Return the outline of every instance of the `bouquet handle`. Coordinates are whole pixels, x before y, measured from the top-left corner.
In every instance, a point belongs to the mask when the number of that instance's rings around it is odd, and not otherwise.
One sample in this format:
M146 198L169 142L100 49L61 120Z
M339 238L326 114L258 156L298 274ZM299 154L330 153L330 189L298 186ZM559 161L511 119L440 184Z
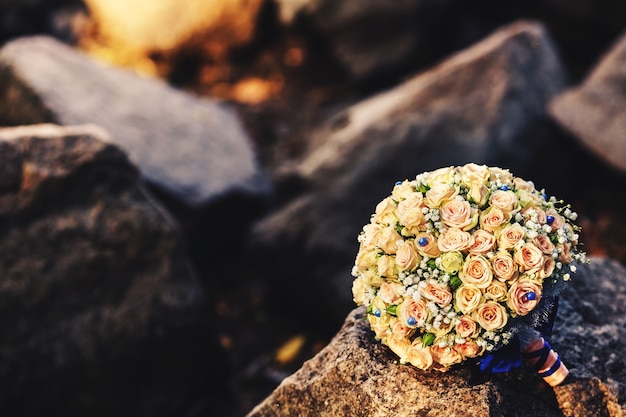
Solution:
M538 375L543 378L545 382L552 386L556 386L560 384L565 380L569 373L568 369L561 360L557 352L555 352L547 341L541 337L529 343L522 351L522 357L528 365L535 369Z

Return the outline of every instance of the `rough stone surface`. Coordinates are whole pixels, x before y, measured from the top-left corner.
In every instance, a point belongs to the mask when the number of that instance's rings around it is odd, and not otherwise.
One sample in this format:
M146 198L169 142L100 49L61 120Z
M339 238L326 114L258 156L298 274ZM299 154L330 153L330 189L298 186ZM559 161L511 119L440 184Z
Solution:
M234 112L216 102L198 98L173 89L155 79L143 78L122 69L107 67L90 59L76 50L50 38L43 37L20 38L5 45L0 52L0 125L22 125L36 123L54 123L64 125L92 123L102 126L111 134L111 140L126 152L147 180L158 188L191 207L201 206L227 193L244 191L253 194L265 194L267 186L248 138Z
M550 108L551 113L558 122L598 156L616 169L626 173L626 87L626 35L625 33L604 57L582 85L569 90L555 98L551 103Z
M432 41L438 27L437 22L452 1L408 0L385 2L370 0L356 2L343 0L277 0L281 22L289 25L301 19L306 20L317 33L328 42L333 55L350 76L358 80L367 79L398 67L417 57L430 54L431 49L436 48Z
M95 126L63 127L52 125L38 125L25 127L0 129L0 334L0 408L5 415L172 416L205 402L211 389L210 374L224 368L208 328L205 296L188 265L177 227L140 185L137 170L119 148L104 141L107 134Z
M624 385L626 378L614 368L610 374L602 374L594 362L578 361L571 349L574 346L587 353L587 357L617 355L625 350L615 342L623 339L625 314L621 312L613 316L617 322L610 339L587 337L599 328L597 324L583 320L574 329L569 322L556 323L561 332L550 339L553 345L557 345L564 362L573 367L571 377L561 386L553 389L526 369L495 375L481 375L473 364L462 365L445 373L434 371L425 372L406 365L399 365L389 349L374 340L362 307L352 311L331 343L294 374L284 380L273 393L249 413L247 417L274 416L386 416L391 415L414 416L547 416L620 416L624 413L608 385ZM569 291L562 297L568 301L559 316L585 312L585 305L580 303L581 298L606 303L598 306L599 314L605 309L623 310L623 298L626 294L626 270L615 262L599 258L593 260L589 267L582 267ZM575 341L564 338L564 334L572 335L578 331L582 332ZM626 401L622 393L619 398L623 405ZM579 294L578 299L569 296Z
M519 22L502 29L480 43L452 57L430 70L393 89L359 103L336 116L314 139L315 144L295 170L310 186L309 191L259 223L253 231L253 242L263 254L260 261L270 260L272 276L277 280L284 277L281 287L289 295L305 282L312 302L304 308L314 313L314 322L319 322L315 307L318 299L330 297L327 317L336 317L339 324L351 308L350 288L351 278L349 274L358 248L356 237L379 201L390 193L395 182L439 167L474 162L511 168L516 175L534 180L543 169L542 156L548 157L554 143L544 131L546 119L545 102L562 87L563 75L549 37L539 23ZM549 165L553 172L566 172L557 166L564 158ZM297 307L305 307L299 298Z

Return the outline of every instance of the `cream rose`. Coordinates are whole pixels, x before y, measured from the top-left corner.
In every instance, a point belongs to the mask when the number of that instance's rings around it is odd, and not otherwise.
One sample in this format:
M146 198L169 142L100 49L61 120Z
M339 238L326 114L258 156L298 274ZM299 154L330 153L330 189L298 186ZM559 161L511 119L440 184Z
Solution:
M436 284L432 282L428 282L425 286L420 288L420 295L427 300L435 302L439 307L445 307L451 303L452 299L452 294L450 290L447 285L441 284Z
M400 224L410 229L413 234L416 234L420 227L427 223L422 210L422 201L423 201L421 193L415 193L406 199L398 204L397 214Z
M532 182L526 181L520 178L516 177L513 181L514 187L518 190L526 191L527 192L534 192L535 190L534 184Z
M485 230L490 232L494 232L503 225L510 221L511 217L510 213L504 213L499 207L491 206L481 213L479 220L480 222L480 227Z
M552 221L550 225L552 231L556 231L557 230L565 224L565 220L563 218L556 210L552 209L547 209L546 214L547 220L551 215Z
M508 316L505 307L498 303L493 301L488 301L477 307L473 314L475 319L482 328L488 331L493 331L501 329L507 324Z
M440 266L443 271L449 274L453 274L458 272L462 268L464 260L463 255L459 252L454 251L452 252L448 252L441 254L440 259Z
M469 252L476 255L479 254L485 254L493 250L496 242L495 236L491 233L487 231L482 229L477 229L472 235L472 243L469 248Z
M377 246L381 249L387 254L396 254L399 242L403 241L402 237L394 228L390 227L386 227L381 230L379 234L379 238L377 242Z
M480 333L480 328L478 327L476 322L472 319L470 315L465 314L461 316L455 326L455 329L458 335L463 338L468 338L466 337L472 338L476 337Z
M541 196L534 192L518 189L517 192L518 198L522 207L533 207L533 206L537 207L542 205L543 200Z
M386 342L388 338L391 334L391 330L389 326L392 317L385 313L378 317L376 315L368 314L367 316L370 326L376 337L378 339Z
M485 184L473 183L469 185L468 195L470 202L473 202L480 207L482 207L487 203L489 194L489 190Z
M535 308L541 299L542 295L542 287L535 282L528 279L521 279L513 283L508 292L509 297L507 301L507 306L516 314L520 316L525 316Z
M398 274L394 256L383 255L378 258L377 266L378 274L382 277L389 279L397 278Z
M539 271L538 277L541 279L544 279L550 276L554 271L556 265L556 261L550 256L544 256L544 262L542 267Z
M394 200L399 202L407 198L413 194L416 194L415 188L414 188L409 181L405 180L399 184L395 185L392 191L392 197ZM420 194L422 193L417 193Z
M399 357L401 363L406 363L407 355L407 351L411 345L408 339L404 337L400 337L393 334L387 338L387 344L390 349Z
M571 245L567 243L563 244L558 244L557 246L557 250L559 254L558 259L558 260L564 264L569 264L572 260Z
M503 281L494 280L485 290L485 298L490 300L497 301L506 301L508 295L507 292L507 286Z
M555 250L555 246L554 245L550 240L550 238L546 235L538 235L534 240L533 238L533 242L542 252L543 253L547 255L552 255L553 251Z
M439 235L437 242L438 247L441 252L462 251L466 250L473 244L472 237L469 233L455 228L445 229L445 231Z
M397 309L398 318L404 323L410 327L416 327L423 324L428 318L430 312L424 299L420 298L417 302L412 298L407 298L401 303Z
M484 352L484 348L480 347L475 341L466 339L464 343L455 343L454 348L456 350L465 358L472 358L480 356Z
M490 172L490 180L492 181L496 181L499 179L501 183L510 183L514 181L514 177L513 176L510 172L509 170L498 168L500 167L491 167L489 168Z
M498 248L507 250L511 249L517 245L525 236L525 232L521 225L517 223L505 227L497 234L497 238Z
M366 284L362 278L358 277L353 282L352 286L352 290L354 302L358 305L368 305L371 301L374 295L372 287Z
M489 168L485 165L478 165L474 163L469 163L461 167L461 180L464 184L468 185L474 183L479 183L483 184L486 183L490 176Z
M538 224L542 225L546 224L547 218L546 220L546 215L545 211L538 207L531 206L523 209L521 211L522 216L527 220L530 220Z
M430 368L433 364L433 358L431 352L430 347L423 347L421 339L415 339L408 348L406 352L406 362L410 363L419 369L425 370Z
M391 317L390 321L389 326L391 330L391 334L396 337L402 337L407 338L411 336L415 332L415 328L410 327L405 324L399 319L396 317Z
M433 234L427 233L420 233L416 235L414 242L416 250L418 251L420 255L425 256L432 258L438 257L442 253L439 249L437 244L437 240Z
M376 205L375 213L373 218L375 222L385 225L394 227L397 221L396 210L396 206L391 198L388 197L379 202L377 206Z
M430 351L432 355L434 362L443 366L445 368L439 370L443 370L455 364L461 363L464 360L461 354L453 348L447 345L443 347L440 344L438 339L436 339L434 344L430 347ZM435 366L436 369L440 369L436 365Z
M450 184L439 183L435 183L426 193L424 201L425 205L431 208L436 208L440 207L444 203L454 199L458 193L458 189Z
M463 201L455 199L447 202L442 205L440 211L440 217L443 224L451 228L457 228L466 231L474 227L478 221L478 210L471 207L470 203L464 200Z
M480 288L470 285L461 285L455 292L455 303L457 308L464 314L469 314L479 306L483 298L483 295Z
M491 258L491 262L492 268L494 274L499 280L508 281L514 279L517 275L517 271L515 263L512 256L510 255L508 251L500 250Z
M489 261L481 255L470 255L465 260L462 270L459 273L459 277L464 284L473 285L479 288L486 288L491 282L493 278L493 275Z
M375 246L379 239L380 234L383 228L382 226L376 223L369 223L363 227L364 237L363 235L363 240L362 244L366 246Z
M406 241L400 245L397 251L395 260L399 271L410 271L414 270L417 265L421 260L421 256L417 252L412 242L410 241Z
M505 213L509 213L515 210L518 206L518 199L514 192L509 190L506 191L502 190L495 190L491 195L489 199L490 205L498 208Z
M535 271L543 266L544 259L542 251L533 244L531 243L525 243L518 249L514 250L514 260L519 267L520 265L521 271Z
M378 261L378 251L372 248L361 247L357 255L356 261L355 263L359 272L364 272L377 265Z
M389 282L389 281L382 284L379 289L377 294L380 299L389 305L396 305L400 303L403 299L401 292L404 288L404 286L397 282Z

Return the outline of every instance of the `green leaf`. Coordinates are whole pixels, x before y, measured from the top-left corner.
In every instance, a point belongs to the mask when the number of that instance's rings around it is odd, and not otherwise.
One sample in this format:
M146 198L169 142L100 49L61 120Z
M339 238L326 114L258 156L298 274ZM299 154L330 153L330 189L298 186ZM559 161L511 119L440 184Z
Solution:
M434 343L436 337L435 334L431 333L427 333L422 336L422 343L423 347L430 346Z
M368 305L367 310L367 314L373 314L373 305L369 304L371 305Z
M428 267L432 270L437 269L437 265L434 259L430 259L427 263Z
M418 189L419 192L425 193L431 188L428 185L421 183L420 182Z
M456 275L452 275L454 276L451 276L449 283L452 290L456 290L457 288L461 286L462 282L460 278Z
M397 316L397 305L392 305L388 307L387 306L386 310L388 313L394 316Z

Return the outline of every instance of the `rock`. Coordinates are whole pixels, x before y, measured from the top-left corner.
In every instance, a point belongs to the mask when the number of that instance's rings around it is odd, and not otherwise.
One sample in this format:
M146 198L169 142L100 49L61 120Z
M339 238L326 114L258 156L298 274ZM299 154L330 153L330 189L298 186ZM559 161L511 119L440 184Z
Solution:
M223 360L208 326L206 296L189 267L178 227L140 184L137 170L119 148L111 144L103 130L94 126L61 127L51 124L0 129L0 356L0 408L8 415L171 416L205 403L213 396L224 395L219 386L213 386L214 373L225 373Z
M558 181L561 170L559 166L566 158L546 163L555 144L546 127L545 102L563 86L563 75L550 39L540 23L518 22L502 29L483 41L393 89L354 105L331 120L313 140L314 146L296 168L296 174L309 183L309 191L257 224L253 231L252 244L260 254L258 268L264 261L283 292L279 299L281 304L290 302L288 295L306 288L306 302L302 296L293 307L303 314L312 314L305 320L309 323L330 322L334 332L352 306L350 273L358 248L357 235L369 219L379 201L390 193L394 183L439 167L474 162L511 168L516 175L529 179L541 178L544 169L552 169L549 178ZM324 314L318 314L319 299L330 300L324 307Z
M357 3L346 0L277 0L280 21L287 26L298 26L300 20L307 21L303 26L312 28L315 33L314 37L321 37L327 42L333 56L351 77L358 81L367 80L385 73L393 72L414 59L432 55L431 51L437 47L436 42L431 42L436 36L439 25L435 24L443 19L444 12L453 1L428 1L408 0L389 2L381 2L374 0L361 1Z
M398 364L397 359L387 347L375 341L362 307L351 311L339 332L325 348L279 385L274 392L252 410L247 417L284 416L384 416L391 415L414 416L538 416L621 416L623 411L608 387L614 378L623 387L626 380L615 368L610 375L600 376L594 363L577 361L572 355L570 342L561 336L564 332L573 333L579 330L589 334L597 330L599 325L584 320L575 328L569 328L569 323L558 323L557 327L561 333L552 337L551 342L560 346L559 352L566 363L576 366L571 378L564 384L553 389L527 369L516 370L506 374L484 375L471 363L459 366L445 373L434 371L421 371L411 366ZM562 298L573 303L563 310L566 317L571 308L581 307L577 299L568 299L573 293L597 301L605 300L622 311L622 300L626 293L626 269L611 261L594 258L590 267L581 267L569 291ZM622 346L625 314L615 316L617 322L611 339L588 337L575 346L599 356L623 352L615 342ZM623 405L626 397L621 394L620 398ZM585 378L582 374L599 375ZM597 305L601 313L605 306Z
M582 85L571 89L556 97L550 104L550 113L563 127L574 135L580 142L612 167L622 172L626 172L626 100L626 90L623 86L626 82L626 35L625 33L604 57Z
M227 194L240 192L255 196L264 196L267 192L267 182L257 163L255 154L240 122L233 111L216 102L198 98L173 89L155 79L143 78L121 69L107 67L94 61L77 51L50 38L42 37L21 38L5 45L0 52L0 125L21 125L46 122L67 125L93 123L104 127L111 135L111 140L126 152L139 169L143 177L155 187L188 207L201 207Z

